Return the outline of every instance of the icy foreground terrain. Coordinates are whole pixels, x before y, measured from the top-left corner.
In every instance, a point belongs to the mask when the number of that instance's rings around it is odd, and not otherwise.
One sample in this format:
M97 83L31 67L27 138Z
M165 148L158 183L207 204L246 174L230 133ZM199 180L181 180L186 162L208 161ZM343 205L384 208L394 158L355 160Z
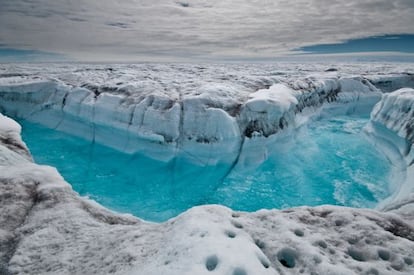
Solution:
M324 72L322 65L274 67L268 66L215 66L133 65L128 69L123 65L109 67L72 65L36 68L19 65L0 67L0 107L2 112L15 117L22 117L123 150L133 151L151 148L150 155L167 160L177 157L191 158L197 152L196 159L212 164L219 162L244 162L249 167L266 157L266 141L306 122L311 114L370 112L374 104L367 133L401 171L397 176L399 182L394 187L394 195L381 205L381 211L328 206L298 208L281 211L262 210L254 213L240 213L221 206L203 206L194 208L167 222L160 224L148 223L131 216L112 213L93 202L79 197L53 168L35 164L20 137L20 126L6 116L0 116L0 273L23 274L108 274L287 274L414 274L414 168L413 164L414 90L409 88L393 91L403 87L414 87L413 76L407 73L410 67L376 65L365 71L365 66L341 66L340 71ZM263 151L249 150L262 143Z

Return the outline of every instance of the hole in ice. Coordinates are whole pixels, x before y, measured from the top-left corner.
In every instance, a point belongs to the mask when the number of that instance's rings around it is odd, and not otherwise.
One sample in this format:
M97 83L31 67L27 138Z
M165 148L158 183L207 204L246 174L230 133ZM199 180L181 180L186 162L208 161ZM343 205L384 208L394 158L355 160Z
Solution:
M262 250L265 248L265 244L262 240L258 239L256 239L255 242L256 246Z
M321 240L317 241L316 244L322 248L326 249L327 247L327 245L325 241Z
M363 251L362 250L350 247L348 250L348 253L354 260L362 262L367 261L368 257L368 255Z
M232 274L235 275L247 275L247 273L243 268L237 267L239 268L235 268Z
M366 274L369 275L379 275L379 273L377 269L372 267L373 268L368 269Z
M414 262L411 258L406 257L405 256L404 261L407 265L412 265Z
M131 213L141 218L153 221L165 221L196 205L211 204L221 204L242 211L254 211L261 209L285 208L303 205L312 206L326 204L343 205L357 207L372 207L390 194L388 188L389 184L390 166L387 161L370 143L361 132L369 118L348 116L316 120L296 130L291 138L277 140L268 147L268 158L258 166L250 167L248 162L241 161L229 172L230 164L206 165L194 164L181 157L167 163L151 159L140 154L124 154L106 147L25 121L20 121L23 127L22 135L37 163L55 166L80 195L88 196L105 206L117 211ZM343 221L334 221L338 227ZM237 218L238 214L233 212L232 217ZM257 144L261 148L265 145Z
M356 244L359 240L360 239L356 236L354 236L347 239L347 240L349 244Z
M390 259L390 252L384 249L380 249L379 251L378 249L378 255L382 260L387 261Z
M237 218L241 216L237 213L232 213L232 217L235 218Z
M343 225L343 220L335 220L335 224L336 226L340 226Z
M278 252L277 257L280 263L284 266L288 268L292 268L295 267L296 263L297 253L294 249L290 248L284 248Z
M236 233L232 231L226 231L226 235L230 238L235 238L236 237Z
M270 267L270 263L269 262L264 256L260 255L259 254L258 258L261 263L262 264L265 269L266 267L266 269Z
M377 269L373 268L372 268L368 270L366 274L369 275L379 275L379 271Z
M213 256L209 256L206 261L205 265L207 270L210 271L211 271L215 270L218 264L218 259L216 255L211 255Z
M295 235L301 237L305 236L304 235L304 234L303 230L299 229L295 229L294 232Z
M236 221L232 221L233 226L239 229L242 229L243 227L244 226L240 223Z

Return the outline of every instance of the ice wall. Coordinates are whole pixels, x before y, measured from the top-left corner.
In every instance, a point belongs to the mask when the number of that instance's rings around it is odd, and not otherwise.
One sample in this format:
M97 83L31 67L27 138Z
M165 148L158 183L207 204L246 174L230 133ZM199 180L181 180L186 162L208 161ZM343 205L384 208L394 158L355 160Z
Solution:
M338 113L366 112L381 98L381 92L365 78L360 76L349 76L343 77L330 73L280 81L258 89L248 89L240 84L205 83L194 88L180 91L180 86L169 84L161 91L135 86L109 87L104 85L95 86L53 79L14 76L0 79L0 110L13 117L26 119L115 148L128 153L143 152L151 157L168 161L175 157L183 157L213 165L218 162L233 163L238 159L247 139L250 145L255 139L266 138L287 129L292 129L304 122L307 118L322 109L327 112Z
M394 189L394 196L383 202L382 207L391 208L396 206L392 204L399 204L403 201L414 201L414 134L414 89L410 88L403 88L393 92L383 95L382 99L374 108L371 114L370 124L366 127L367 133L373 137L373 141L377 143L378 147L386 154L395 167L396 173L393 181L395 185L390 187Z
M408 72L404 74L400 74L394 73L386 75L382 74L367 76L369 80L373 85L381 90L385 93L387 93L392 92L401 88L408 87L414 88L414 74Z

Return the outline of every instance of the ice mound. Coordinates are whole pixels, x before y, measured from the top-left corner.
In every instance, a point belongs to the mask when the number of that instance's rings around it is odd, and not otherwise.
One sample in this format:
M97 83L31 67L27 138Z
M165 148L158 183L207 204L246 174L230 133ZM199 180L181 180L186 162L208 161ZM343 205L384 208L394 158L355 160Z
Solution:
M4 163L12 164L16 161L21 158L26 158L24 159L32 160L28 149L22 140L20 135L21 131L21 127L18 123L11 119L5 116L0 113L0 141L4 147L1 147L2 152L0 155L0 157ZM14 157L16 159L13 161Z

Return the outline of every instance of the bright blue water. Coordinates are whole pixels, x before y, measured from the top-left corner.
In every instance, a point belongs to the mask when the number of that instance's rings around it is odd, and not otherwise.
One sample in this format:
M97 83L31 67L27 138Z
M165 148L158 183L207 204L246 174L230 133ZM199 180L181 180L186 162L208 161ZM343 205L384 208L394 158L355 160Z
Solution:
M23 127L23 137L30 149L37 163L55 166L64 177L80 195L85 195L114 210L131 213L142 218L153 221L163 221L178 214L195 205L216 203L228 206L236 210L253 211L262 208L283 208L302 205L313 205L330 204L360 207L372 207L389 194L388 187L390 168L388 161L366 140L361 131L368 119L359 117L338 117L311 122L308 126L298 129L293 138L282 142L275 142L268 160L254 170L237 167L223 179L229 168L224 166L201 167L181 161L174 161L167 163L156 161L140 155L127 155L103 146L96 144L25 121L20 121Z

